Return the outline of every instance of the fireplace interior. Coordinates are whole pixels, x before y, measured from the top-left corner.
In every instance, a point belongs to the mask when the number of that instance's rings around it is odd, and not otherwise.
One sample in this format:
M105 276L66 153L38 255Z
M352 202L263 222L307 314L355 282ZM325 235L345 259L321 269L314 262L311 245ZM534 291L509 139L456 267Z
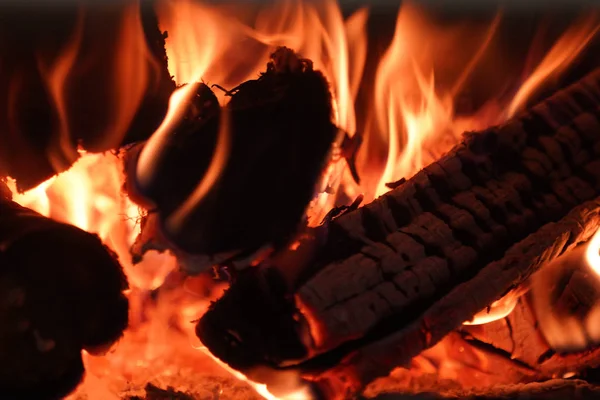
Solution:
M362 399L600 399L600 137L600 9L592 4L526 4L522 2L383 2L319 0L219 1L199 0L83 1L49 5L41 2L5 3L0 11L0 399L86 400L231 399L325 400Z

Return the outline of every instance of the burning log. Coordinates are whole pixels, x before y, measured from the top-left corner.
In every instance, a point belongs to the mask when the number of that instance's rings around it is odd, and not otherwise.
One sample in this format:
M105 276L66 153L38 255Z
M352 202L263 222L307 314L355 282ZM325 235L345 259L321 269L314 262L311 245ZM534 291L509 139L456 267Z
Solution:
M417 395L389 393L379 395L370 399L374 400L450 400L454 399L469 400L515 400L519 399L536 400L559 400L568 399L575 400L596 399L600 394L600 388L596 386L580 380L564 380L557 379L539 383L520 384L503 386L499 386L483 393L465 393L447 394L443 395L431 393L425 393Z
M287 242L301 221L305 210L312 197L337 131L332 121L332 103L327 81L321 72L314 70L310 60L302 59L290 49L280 48L273 53L266 70L259 79L245 82L227 93L232 98L222 110L213 92L205 84L195 84L196 91L187 104L187 113L179 122L164 128L169 132L159 132L143 147L138 147L130 152L127 190L131 197L144 204L151 204L157 218L150 218L143 229L156 231L153 241L162 235L176 247L188 253L214 255L222 253L253 252L270 243L279 246ZM197 190L211 180L212 184L201 199L195 199ZM213 160L224 160L228 161L213 171ZM158 135L169 135L160 145Z
M374 202L337 218L320 230L328 230L327 241L305 265L290 272L284 266L272 262L241 275L223 298L216 302L197 325L197 335L215 355L235 368L250 374L255 366L267 365L274 369L294 369L315 383L325 399L341 399L354 394L375 378L387 374L393 367L404 364L482 310L520 285L541 266L589 239L600 223L600 123L598 119L600 100L600 69L585 78L501 126L465 135L465 140L446 155ZM261 312L269 317L257 318Z
M60 223L44 217L11 201L8 189L1 185L0 210L0 263L2 270L0 277L0 359L0 390L3 396L12 399L53 399L62 397L78 384L83 374L81 349L94 353L103 351L121 336L128 323L128 301L123 292L128 287L126 278L114 254L107 249L96 236L69 225Z

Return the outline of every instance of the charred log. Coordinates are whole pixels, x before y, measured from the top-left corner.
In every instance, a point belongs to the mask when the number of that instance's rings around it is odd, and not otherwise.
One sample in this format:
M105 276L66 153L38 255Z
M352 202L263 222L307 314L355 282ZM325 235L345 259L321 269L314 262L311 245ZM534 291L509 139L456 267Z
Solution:
M228 296L236 296L237 288L247 284L235 283L220 301L216 302L198 324L197 334L217 356L234 367L265 364L280 368L287 365L316 380L327 398L343 398L354 393L376 377L387 374L391 368L405 363L490 304L521 284L539 267L589 238L599 225L600 196L600 123L598 119L600 99L600 74L599 70L501 126L466 135L465 140L445 156L373 203L339 217L329 224L328 242L302 272L290 277L283 267L268 265L269 275L280 274L288 290L279 300L299 307L286 318L294 322L297 347L305 346L305 361L290 360L282 346L260 343L274 336L275 326L236 322L236 328L229 330L229 315L241 312L226 305ZM248 311L255 299L248 298L246 304L236 306ZM279 327L286 315L273 315ZM303 335L307 331L311 333L310 342ZM234 344L236 352L224 351ZM258 347L265 353L257 356Z
M273 53L266 70L259 79L245 82L228 92L232 99L222 110L213 92L205 84L197 84L197 92L189 102L187 116L172 128L168 141L155 154L151 173L144 169L142 161L146 148L136 148L130 156L128 191L134 198L153 205L158 218L153 219L158 225L146 227L156 230L176 247L190 254L212 255L240 251L254 251L263 246L271 244L276 246L286 242L301 222L305 209L312 197L337 131L332 122L332 103L327 81L321 72L314 70L311 61L302 59L288 48L279 48ZM225 145L219 141L224 135L228 137L228 151L224 149L227 160L214 184L198 204L175 223L184 206L207 173L214 153L221 151Z
M566 380L555 379L546 382L500 386L491 389L484 392L474 393L465 392L447 393L443 395L434 393L408 394L398 393L389 393L381 394L371 398L373 400L450 400L454 399L469 400L515 400L519 399L536 400L561 400L565 399L580 400L591 400L600 396L600 389L599 387L580 380Z
M80 350L102 352L122 335L128 321L128 301L123 292L128 287L126 278L114 254L107 249L96 236L69 225L56 222L20 206L4 195L0 200L0 320L0 347L0 388L3 398L16 399L57 399L74 389L84 373Z

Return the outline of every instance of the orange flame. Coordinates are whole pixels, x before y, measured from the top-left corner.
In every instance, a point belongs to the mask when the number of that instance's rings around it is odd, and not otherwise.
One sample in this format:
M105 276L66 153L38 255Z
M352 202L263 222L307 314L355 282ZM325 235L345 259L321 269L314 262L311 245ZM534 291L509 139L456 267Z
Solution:
M153 59L147 47L141 20L139 3L129 2L124 5L111 6L98 13L84 12L83 8L79 9L75 25L70 39L56 57L48 58L43 51L37 55L38 70L46 86L57 117L57 124L53 139L48 148L48 158L55 171L60 172L66 169L78 158L77 147L77 139L83 138L94 151L105 151L118 147L124 138L145 94L149 83L150 68L159 68L157 61ZM117 31L100 38L88 34L95 29L94 25L104 21ZM108 58L100 71L96 66L90 67L90 57L104 57ZM82 124L81 117L82 111L90 119ZM90 82L100 83L92 86L91 90L86 90ZM91 54L91 49L97 50L97 54ZM74 95L83 95L74 99ZM99 104L99 100L107 100Z
M375 109L378 132L382 135L387 133L387 144L388 152L387 161L374 195L378 196L390 190L385 184L403 178L409 178L456 143L460 135L466 130L482 128L492 122L475 118L463 120L454 117L453 112L454 97L486 50L499 24L500 19L499 15L492 21L479 47L467 62L463 73L458 76L449 91L440 96L436 91L436 83L431 58L433 54L423 53L423 49L440 51L439 46L444 46L442 33L436 32L417 10L411 6L402 8L398 15L394 37L391 44L379 63L375 84ZM426 150L435 155L426 155ZM456 47L457 41L451 44Z
M600 27L598 24L598 16L594 13L577 22L562 35L547 54L531 75L523 84L515 95L507 109L507 118L512 117L539 88L550 78L556 76L566 69L586 46L595 35Z
M517 305L520 295L524 293L517 291L512 291L500 299L494 302L488 307L477 314L469 321L463 323L463 325L483 325L503 318L509 315Z
M585 256L588 264L594 271L600 277L600 231L598 231L592 238L587 245Z
M176 126L181 120L185 114L186 109L186 105L195 94L197 89L197 84L188 84L174 91L170 98L169 105L166 116L161 124L146 143L141 151L135 172L136 183L143 189L152 182L156 174L156 169L159 164L157 159L162 148L166 145Z

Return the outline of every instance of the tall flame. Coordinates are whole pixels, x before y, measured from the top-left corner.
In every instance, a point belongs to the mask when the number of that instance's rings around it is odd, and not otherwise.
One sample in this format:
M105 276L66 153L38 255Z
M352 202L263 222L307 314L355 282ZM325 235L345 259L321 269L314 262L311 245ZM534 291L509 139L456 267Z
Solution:
M46 65L42 59L38 59L38 66L42 75L45 79L51 96L57 111L58 117L58 127L57 138L54 144L58 149L50 147L48 157L52 165L56 171L61 171L72 164L77 158L76 149L73 147L71 134L69 128L66 97L67 78L75 63L78 51L81 43L83 24L83 15L81 10L78 16L73 36L60 54L57 60L51 65Z
M595 35L600 27L598 24L598 15L592 13L586 17L571 26L559 39L532 73L530 77L524 82L515 95L507 109L507 117L512 117L524 104L531 95L542 86L546 80L559 74L566 69L586 46Z

